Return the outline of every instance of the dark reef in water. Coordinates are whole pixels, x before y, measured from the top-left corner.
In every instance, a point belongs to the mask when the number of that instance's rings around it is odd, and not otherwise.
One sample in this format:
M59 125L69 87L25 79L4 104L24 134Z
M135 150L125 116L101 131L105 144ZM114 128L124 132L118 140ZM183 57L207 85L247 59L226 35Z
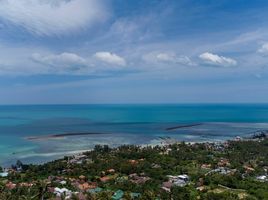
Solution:
M71 133L55 134L51 135L39 136L28 137L25 139L32 140L46 139L55 138L59 138L71 136L78 136L93 135L98 135L111 134L109 133L105 133L89 132L85 132L83 133Z
M202 125L202 123L197 123L199 124L195 124L183 125L172 127L166 128L167 131L174 130L178 129L191 127L198 126Z

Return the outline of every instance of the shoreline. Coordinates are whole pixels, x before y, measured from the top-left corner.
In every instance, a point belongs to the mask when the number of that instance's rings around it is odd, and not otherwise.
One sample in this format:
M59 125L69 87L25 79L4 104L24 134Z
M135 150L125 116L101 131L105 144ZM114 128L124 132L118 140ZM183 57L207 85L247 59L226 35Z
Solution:
M268 135L264 135L260 134L259 137L255 134L252 134L251 137L243 137L237 136L231 139L223 140L217 140L195 141L184 141L175 139L168 136L166 137L159 137L150 143L144 144L133 144L133 145L141 147L141 148L146 147L153 147L158 146L167 147L171 145L177 144L184 143L187 145L202 144L206 143L211 144L223 144L227 142L234 141L256 141L264 138L268 138ZM42 153L36 153L29 156L25 156L27 155L21 157L22 160L28 157L37 156L47 158L51 157L51 159L38 162L27 162L27 164L43 164L61 159L65 156L74 156L83 154L86 152L92 151L95 149L93 148L88 148L88 149L68 151L64 152ZM53 138L57 138L67 136L74 136L82 134L82 135L86 135L95 134L93 133L69 133L67 134L63 134L49 135L49 137ZM121 146L128 145L132 145L130 144L123 144L116 146L110 148L117 148ZM32 140L38 140L38 138L34 139ZM59 155L57 157L53 157L57 155ZM8 164L4 166L8 167ZM99 144L102 145L106 145L104 144ZM108 144L107 145L110 147Z
M34 142L40 142L52 141L52 144L56 145L58 139L67 139L69 142L77 138L69 138L67 137L78 136L76 137L90 135L96 137L101 136L105 136L102 138L109 138L102 142L97 141L92 145L88 146L84 146L83 149L79 149L80 144L76 143L77 148L73 148L69 151L61 149L57 150L58 149L52 149L49 151L44 152L40 151L35 151L34 149L30 152L10 151L9 156L1 162L1 165L8 166L12 163L16 162L16 160L20 160L26 163L33 164L40 163L44 163L48 161L51 161L62 158L66 155L72 155L78 153L82 153L87 151L91 151L94 147L94 145L102 145L107 145L112 148L124 145L134 145L143 147L148 146L165 146L183 142L187 144L206 143L223 143L227 141L236 140L249 140L254 138L254 137L258 138L258 136L268 134L268 130L265 129L261 130L257 130L253 132L247 136L235 136L227 138L219 138L211 139L207 138L203 140L204 139L199 138L200 140L193 138L187 140L180 139L169 135L163 136L157 136L147 141L141 140L137 143L131 143L131 139L129 144L128 141L121 141L121 143L117 143L114 145L110 141L110 136L114 139L113 133L93 132L76 132L59 134L55 134L40 136L33 136L25 137L24 139ZM196 126L200 124L195 124L187 125L187 127L192 126ZM183 128L186 126L179 126ZM175 128L174 126L169 128ZM55 139L55 142L52 140ZM61 141L64 142L64 140Z
M246 185L253 184L258 189L256 194L267 191L267 187L268 177L266 171L267 167L259 163L252 165L250 161L267 160L268 136L263 133L253 135L251 138L241 138L237 137L220 143L215 142L207 143L190 143L179 141L177 143L164 145L160 147L149 148L138 145L125 145L117 147L109 147L105 145L100 145L91 150L84 150L84 152L75 152L71 155L34 165L18 162L10 168L3 168L2 179L5 188L10 189L22 189L29 188L29 190L25 190L29 196L33 196L32 191L39 191L40 187L39 180L46 184L46 194L55 196L58 191L67 191L71 194L81 196L94 195L99 199L105 194L109 195L121 193L139 194L147 199L146 197L148 187L154 187L149 190L159 196L165 193L163 200L176 190L172 190L179 187L187 189L187 193L191 192L196 195L194 199L198 199L198 195L211 194L220 190L225 194L228 190L230 194L239 196L242 190L243 195L253 196L252 189ZM142 189L133 187L133 184L137 184ZM254 154L257 148L261 154ZM163 176L158 176L155 172L156 170ZM177 169L185 169L183 173ZM161 140L171 140L168 137ZM204 182L206 176L208 181ZM152 181L158 184L151 184ZM179 190L180 193L185 190ZM231 181L232 185L227 182ZM215 185L216 180L218 184Z
M1 166L8 168L18 160L22 160L20 161L26 160L25 163L28 164L43 164L61 159L65 156L73 156L80 155L86 152L95 150L93 146L92 148L78 150L74 150L62 152L63 151L58 151L47 153L36 153L32 152L31 154L22 155L16 159L9 160L8 162L2 162ZM228 140L214 141L209 140L205 141L184 141L175 139L168 136L164 137L159 136L148 143L131 144L125 143L119 144L121 145L112 146L108 144L99 144L102 145L107 145L111 148L117 148L120 146L129 145L133 145L143 147L167 146L184 142L188 145L191 145L197 143L222 143ZM80 134L85 135L96 135L93 133L70 133L66 134L60 134L50 135L38 137L31 137L25 138L30 141L34 141L52 139L56 139L63 138L66 136L80 136ZM41 158L36 160L34 159L30 159L27 161L28 158L36 158L34 157L38 157ZM104 135L107 133L103 133L100 135ZM17 154L13 152L12 154ZM47 159L47 158L51 158L52 159Z

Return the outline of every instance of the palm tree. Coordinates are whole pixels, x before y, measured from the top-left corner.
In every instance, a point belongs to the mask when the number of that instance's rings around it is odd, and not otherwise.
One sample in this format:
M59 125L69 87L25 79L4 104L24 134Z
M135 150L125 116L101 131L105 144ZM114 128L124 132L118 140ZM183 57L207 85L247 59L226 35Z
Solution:
M49 184L44 181L37 181L39 182L35 185L37 185L39 192L38 190L38 194L30 198L32 199L36 199L36 198L40 200L44 200L44 197L47 192L48 192L48 188Z

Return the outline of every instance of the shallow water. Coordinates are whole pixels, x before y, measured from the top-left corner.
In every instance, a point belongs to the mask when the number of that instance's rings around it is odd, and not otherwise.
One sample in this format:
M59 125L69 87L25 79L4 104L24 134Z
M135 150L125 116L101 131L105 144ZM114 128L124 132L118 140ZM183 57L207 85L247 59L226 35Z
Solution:
M191 141L219 141L233 138L236 136L246 136L250 135L257 130L264 130L268 129L268 104L205 104L201 105L49 105L15 106L0 106L0 165L9 165L19 159L25 162L32 162L37 163L46 161L61 157L67 154L71 154L93 148L97 144L108 144L111 146L117 146L123 144L150 144L160 142L159 137L170 137L178 140ZM102 134L98 134L79 136L72 136L29 141L25 138L32 136L44 136L56 134L73 133L77 132L98 133ZM201 123L199 126L185 127L168 131L166 129L174 126L194 124Z

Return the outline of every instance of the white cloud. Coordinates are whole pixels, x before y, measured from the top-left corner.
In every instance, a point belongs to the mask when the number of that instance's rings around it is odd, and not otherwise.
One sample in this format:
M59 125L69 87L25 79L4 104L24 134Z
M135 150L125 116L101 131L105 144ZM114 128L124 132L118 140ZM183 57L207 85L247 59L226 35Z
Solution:
M127 65L124 59L120 57L115 54L104 52L98 52L95 54L87 56L82 56L78 54L74 53L66 52L55 54L45 50L32 48L32 50L29 48L24 49L16 48L5 48L0 46L0 75L6 75L17 76L50 74L59 75L63 74L74 75L94 75L99 76L112 75L114 70L123 70L127 69L121 67ZM32 53L34 52L40 52L38 53ZM97 59L96 54L98 57Z
M195 63L193 63L189 57L182 55L176 55L175 53L171 52L152 52L148 54L146 54L143 56L143 60L144 60L151 63L159 63L164 64L162 63L170 64L174 64L191 65L195 65Z
M237 65L237 61L231 58L228 58L223 56L219 56L219 55L207 52L204 53L199 56L200 60L201 58L205 63L216 66L228 67L235 66Z
M56 35L67 34L71 32L76 31L89 27L97 21L105 19L106 15L106 10L102 4L100 0L0 0L0 18L4 19L16 25L22 26L29 31L36 34L41 35Z
M264 43L266 44L263 44L261 48L259 49L258 50L259 53L263 54L268 55L268 43Z
M108 64L122 66L126 66L126 62L124 58L119 56L116 54L109 52L96 52L94 56L97 60L101 61Z
M79 69L82 67L88 66L87 65L87 61L83 58L73 53L66 53L65 51L65 53L54 55L43 56L37 53L33 54L31 58L35 61L40 63L43 64L55 67L62 67L71 69L76 70L74 69Z

